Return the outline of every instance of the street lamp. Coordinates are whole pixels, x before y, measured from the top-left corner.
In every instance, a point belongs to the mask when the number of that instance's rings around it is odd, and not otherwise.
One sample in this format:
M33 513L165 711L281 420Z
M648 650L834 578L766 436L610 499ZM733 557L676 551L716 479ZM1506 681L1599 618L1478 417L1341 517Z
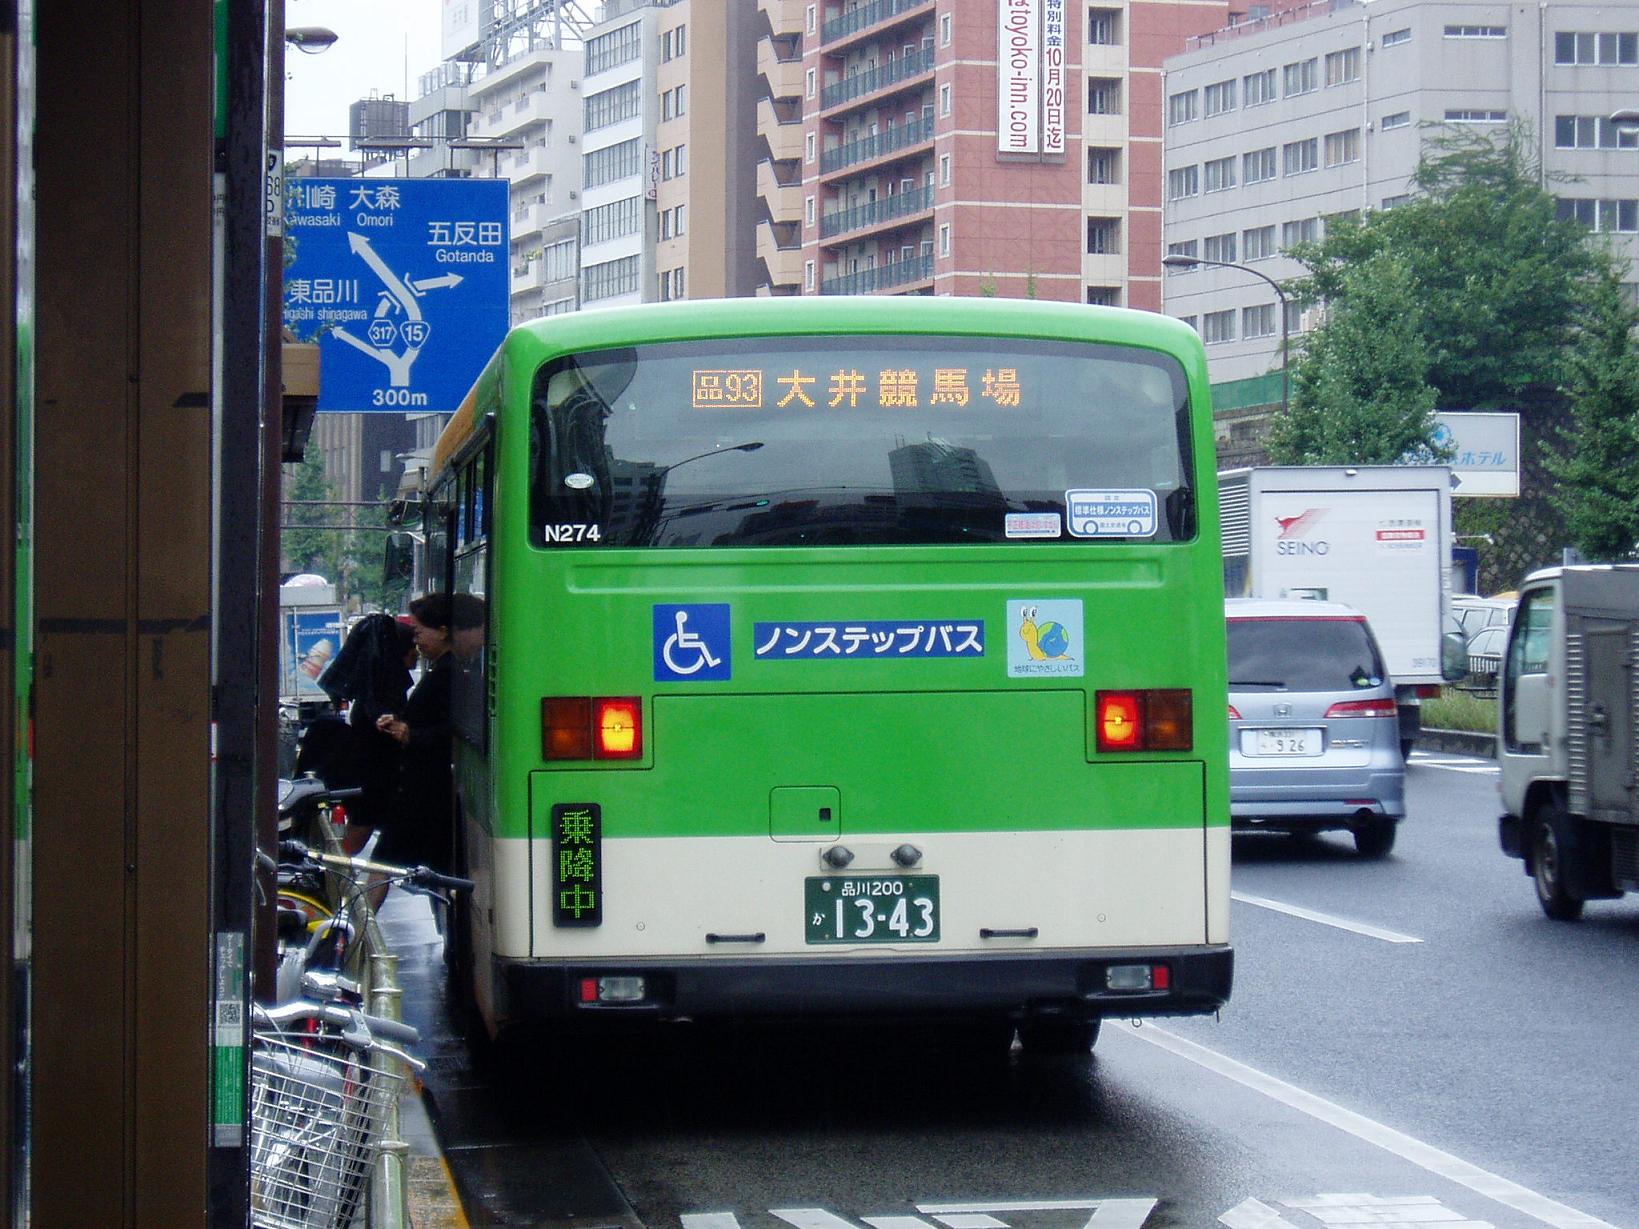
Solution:
M332 30L322 27L290 27L285 30L285 42L308 54L319 54L326 50L337 41L338 35Z
M1254 275L1269 284L1277 295L1281 320L1282 390L1282 413L1284 417L1289 409L1290 396L1289 381L1289 331L1286 296L1278 282L1259 270L1243 264L1209 259L1177 253L1165 255L1162 262L1164 266L1179 267L1212 266L1236 269Z
M1639 128L1639 109L1619 109L1609 116L1609 122L1618 127Z

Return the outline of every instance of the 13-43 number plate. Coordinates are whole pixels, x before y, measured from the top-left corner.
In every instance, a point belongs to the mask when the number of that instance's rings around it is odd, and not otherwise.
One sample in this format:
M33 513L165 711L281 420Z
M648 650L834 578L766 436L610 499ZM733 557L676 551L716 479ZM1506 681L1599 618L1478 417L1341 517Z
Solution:
M939 939L939 882L937 876L870 875L810 877L805 880L806 942L810 944L931 943Z

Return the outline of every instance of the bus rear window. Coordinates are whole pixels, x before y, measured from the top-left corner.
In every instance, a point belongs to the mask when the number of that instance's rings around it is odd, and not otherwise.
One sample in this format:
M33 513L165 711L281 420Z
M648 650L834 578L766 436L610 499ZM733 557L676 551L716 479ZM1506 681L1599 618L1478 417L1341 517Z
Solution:
M1177 360L1145 350L1078 343L919 336L782 337L660 344L589 352L550 361L536 374L532 410L531 540L546 548L677 547L1185 540L1195 535L1186 382Z

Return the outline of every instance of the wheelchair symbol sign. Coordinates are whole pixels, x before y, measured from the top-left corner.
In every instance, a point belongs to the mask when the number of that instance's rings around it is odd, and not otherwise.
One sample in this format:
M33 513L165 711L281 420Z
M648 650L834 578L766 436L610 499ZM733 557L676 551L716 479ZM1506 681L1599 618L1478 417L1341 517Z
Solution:
M726 604L658 605L653 607L653 657L655 682L725 681L731 678L730 606Z

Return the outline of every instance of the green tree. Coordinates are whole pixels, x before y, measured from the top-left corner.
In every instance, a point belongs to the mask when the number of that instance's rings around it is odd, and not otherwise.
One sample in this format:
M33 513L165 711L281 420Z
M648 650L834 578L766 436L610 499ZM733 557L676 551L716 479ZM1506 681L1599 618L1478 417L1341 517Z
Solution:
M1633 339L1639 315L1626 301L1615 271L1597 281L1569 360L1566 390L1570 403L1571 429L1560 432L1559 444L1546 449L1546 470L1558 481L1550 497L1564 515L1572 543L1589 559L1615 560L1632 556L1639 544L1639 351Z
M285 508L284 523L294 527L283 530L282 545L284 556L295 569L321 575L335 584L338 600L344 603L356 598L362 606L396 609L402 595L403 581L389 586L384 577L385 532L391 493L379 490L377 502L363 507L337 504L334 485L329 482L320 451L310 447L294 473Z
M325 505L335 497L333 488L327 477L322 455L317 449L309 447L294 471L283 519L285 524L302 528L286 528L282 534L282 553L295 570L322 575L329 580L336 581L340 554L338 535L333 531L319 527L333 522L334 508Z
M1271 460L1277 464L1394 464L1408 457L1431 461L1447 458L1450 448L1433 443L1435 391L1426 378L1430 360L1423 336L1424 320L1408 260L1385 247L1346 267L1336 281L1338 290L1329 319L1306 340L1303 358L1295 372L1290 412L1275 423L1266 442Z

